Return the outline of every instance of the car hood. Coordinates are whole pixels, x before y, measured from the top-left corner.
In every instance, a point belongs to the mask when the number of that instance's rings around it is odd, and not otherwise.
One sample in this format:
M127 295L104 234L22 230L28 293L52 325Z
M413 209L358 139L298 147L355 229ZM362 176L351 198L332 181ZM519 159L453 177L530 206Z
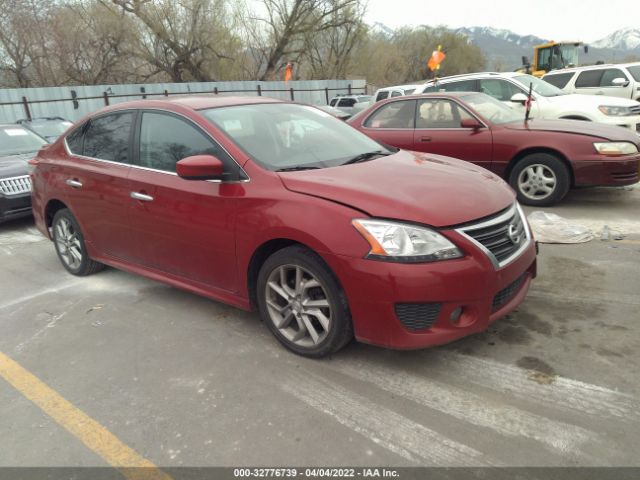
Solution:
M629 129L621 127L592 122L576 120L550 120L534 119L526 123L524 122L516 122L502 125L509 130L519 130L538 131L575 134L589 136L618 141L630 141L636 144L640 142L640 137Z
M361 163L324 169L279 173L286 188L295 192L314 196L350 206L375 217L404 220L439 227L456 225L488 216L506 208L514 202L515 194L503 180L487 170L464 161L436 155L420 154L401 150L396 154Z
M617 97L598 95L572 94L567 94L554 97L543 97L554 105L561 106L571 107L579 109L592 108L597 108L604 105L609 106L616 106L625 107L638 106L638 102L630 99L626 99Z
M35 153L4 156L0 156L0 179L26 175L28 174L28 161L35 157L37 152L33 152Z

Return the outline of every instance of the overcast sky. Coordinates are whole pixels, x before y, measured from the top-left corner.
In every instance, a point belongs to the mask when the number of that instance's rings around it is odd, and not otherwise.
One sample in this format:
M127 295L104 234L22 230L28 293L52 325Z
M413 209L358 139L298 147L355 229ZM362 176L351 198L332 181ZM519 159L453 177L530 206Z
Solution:
M548 40L577 40L592 42L608 35L616 30L631 26L638 27L638 0L508 0L452 0L440 2L424 0L370 0L366 19L368 23L379 22L393 28L405 25L445 25L451 27L487 26L510 30L522 35L532 34Z

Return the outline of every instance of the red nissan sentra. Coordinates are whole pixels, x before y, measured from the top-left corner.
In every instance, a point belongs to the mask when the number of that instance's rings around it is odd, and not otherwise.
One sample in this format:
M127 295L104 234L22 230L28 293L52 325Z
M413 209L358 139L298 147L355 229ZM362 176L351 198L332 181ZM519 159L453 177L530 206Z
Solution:
M33 162L33 209L38 228L53 241L62 264L71 274L84 276L108 265L152 278L244 309L256 308L277 339L297 354L319 357L341 349L354 337L359 341L405 350L442 344L480 331L521 304L536 273L535 243L512 189L499 177L480 167L450 158L388 149L332 116L316 108L264 98L186 97L156 101L137 101L106 108L78 122L70 132L42 150Z

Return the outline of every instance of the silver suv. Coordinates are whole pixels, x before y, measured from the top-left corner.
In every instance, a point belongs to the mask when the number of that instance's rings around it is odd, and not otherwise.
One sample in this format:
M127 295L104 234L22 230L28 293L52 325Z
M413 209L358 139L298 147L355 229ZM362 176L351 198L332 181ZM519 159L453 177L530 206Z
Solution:
M635 63L599 65L551 71L542 78L549 83L567 92L572 93L613 96L640 101L640 62Z

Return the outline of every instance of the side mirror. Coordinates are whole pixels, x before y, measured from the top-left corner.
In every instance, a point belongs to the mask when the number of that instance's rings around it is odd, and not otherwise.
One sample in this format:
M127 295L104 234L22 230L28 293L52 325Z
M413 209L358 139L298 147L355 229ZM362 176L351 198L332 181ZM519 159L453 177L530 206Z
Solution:
M625 78L620 77L612 80L611 84L614 86L625 87L629 85L629 81Z
M465 118L461 120L461 128L465 128L477 130L481 128L483 126L477 119L473 118Z
M511 102L524 104L528 101L528 96L523 93L515 93L510 99Z
M183 159L177 162L176 167L176 172L179 177L189 180L218 180L222 179L224 172L224 165L219 159L211 155L195 155Z
M527 56L523 56L521 57L522 61L522 65L529 68L530 64L529 60Z

